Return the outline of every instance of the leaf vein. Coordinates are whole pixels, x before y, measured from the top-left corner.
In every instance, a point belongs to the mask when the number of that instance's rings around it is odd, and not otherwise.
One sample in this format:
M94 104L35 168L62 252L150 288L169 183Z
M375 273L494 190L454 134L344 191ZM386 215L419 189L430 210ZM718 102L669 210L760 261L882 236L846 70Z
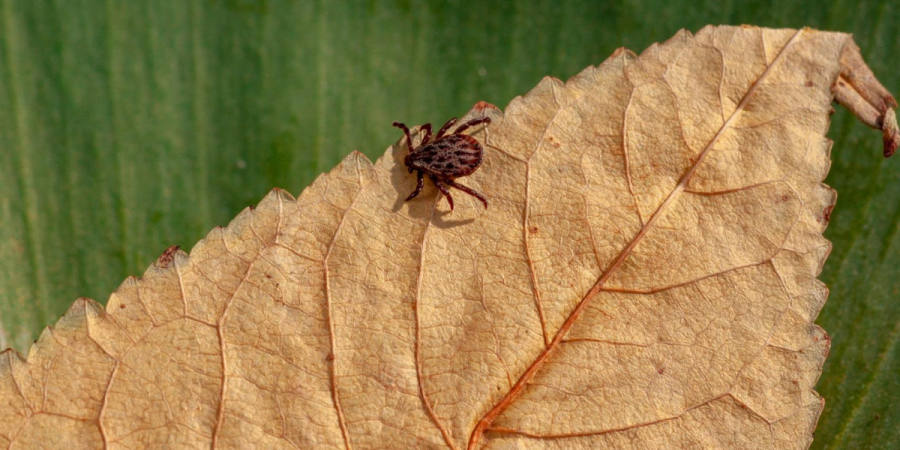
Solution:
M601 289L603 285L617 270L658 219L666 212L671 204L678 198L715 144L739 115L775 64L798 39L803 33L802 29L797 31L783 47L772 63L749 89L733 113L707 145L670 194L657 209L647 223L625 247L614 261L582 299L562 325L549 345L542 351L505 396L487 413L479 420L470 437L468 449L474 450L484 434L491 426L494 420L517 398L565 337L569 330Z

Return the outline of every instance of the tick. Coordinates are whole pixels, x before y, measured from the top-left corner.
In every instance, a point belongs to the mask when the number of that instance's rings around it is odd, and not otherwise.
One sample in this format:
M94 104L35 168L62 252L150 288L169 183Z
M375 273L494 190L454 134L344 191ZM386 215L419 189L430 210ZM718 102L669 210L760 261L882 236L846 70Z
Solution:
M438 132L432 141L432 124L425 124L420 128L426 133L418 147L413 148L410 132L406 125L396 122L392 124L404 131L410 151L404 160L409 172L417 171L417 187L405 200L408 201L416 197L424 187L424 176L428 176L447 199L452 211L454 207L454 203L447 186L458 189L480 200L487 209L488 201L483 195L472 189L453 181L457 178L469 175L475 172L483 161L483 148L475 138L461 133L471 127L492 121L488 116L471 120L461 125L452 134L445 134L456 123L457 118L450 119Z

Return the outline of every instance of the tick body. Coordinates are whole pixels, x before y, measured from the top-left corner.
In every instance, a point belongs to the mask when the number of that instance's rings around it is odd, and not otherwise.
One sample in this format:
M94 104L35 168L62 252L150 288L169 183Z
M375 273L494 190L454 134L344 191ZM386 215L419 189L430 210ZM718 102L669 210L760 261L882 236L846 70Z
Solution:
M456 178L466 176L475 172L483 161L483 147L475 138L461 133L471 127L484 123L490 123L490 118L484 117L471 120L461 125L451 134L446 133L456 122L457 118L451 118L438 132L432 141L432 124L425 124L420 128L425 134L419 146L413 148L409 130L406 125L396 122L392 124L404 131L410 152L405 159L405 163L410 173L417 172L417 188L405 199L408 201L416 197L424 187L424 176L428 176L447 199L452 211L454 203L447 186L453 187L477 198L487 207L488 203L483 195L468 187L455 182Z

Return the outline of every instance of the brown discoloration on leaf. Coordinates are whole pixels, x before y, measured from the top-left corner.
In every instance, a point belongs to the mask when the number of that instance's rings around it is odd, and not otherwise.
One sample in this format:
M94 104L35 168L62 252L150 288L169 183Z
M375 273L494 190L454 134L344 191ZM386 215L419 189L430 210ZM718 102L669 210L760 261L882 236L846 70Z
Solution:
M822 219L823 223L827 225L830 220L831 215L834 207L834 205L829 205L823 210Z
M499 110L496 106L487 102L483 101L479 101L473 106L473 110L477 112L483 112L488 109Z
M831 142L825 137L833 92L862 119L884 131L894 125L890 100L861 66L848 35L807 30L766 30L749 27L707 27L693 36L685 31L637 56L625 49L564 83L550 77L502 111L480 102L464 119L490 116L492 123L475 136L484 147L484 163L466 181L492 199L491 208L459 207L450 218L435 186L427 184L417 201L402 201L417 183L403 164L408 148L398 144L374 164L355 152L295 198L278 189L200 242L187 255L172 246L139 278L127 278L104 307L86 299L78 300L55 328L46 330L24 361L11 351L0 356L0 444L37 448L55 438L72 448L524 448L807 448L823 403L813 389L829 347L829 337L813 323L828 291L816 278L831 245L822 237L836 194L821 183L828 171Z
M174 261L175 256L180 249L180 246L175 245L168 248L161 254L157 261L158 266L163 269L168 268L170 264Z

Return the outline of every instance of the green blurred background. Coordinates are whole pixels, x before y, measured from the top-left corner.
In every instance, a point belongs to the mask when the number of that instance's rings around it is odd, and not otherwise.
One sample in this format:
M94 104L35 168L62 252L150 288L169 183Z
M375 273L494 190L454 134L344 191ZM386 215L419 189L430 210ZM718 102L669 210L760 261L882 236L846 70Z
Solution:
M224 225L244 207L255 204L275 185L296 193L356 148L375 159L400 135L390 122L442 122L482 99L502 107L548 74L565 80L587 66L599 64L620 45L638 51L685 28L695 31L707 24L752 24L770 27L810 27L853 32L867 61L888 89L899 93L900 5L885 1L619 1L455 1L101 0L0 0L0 346L26 350L43 327L54 323L77 296L104 301L127 275L139 275L170 244L188 249L215 225ZM813 448L900 448L900 259L898 235L900 160L883 160L879 136L841 109L833 118L834 162L828 183L841 193L827 235L835 245L822 277L832 294L819 319L834 341L818 390L827 400Z

